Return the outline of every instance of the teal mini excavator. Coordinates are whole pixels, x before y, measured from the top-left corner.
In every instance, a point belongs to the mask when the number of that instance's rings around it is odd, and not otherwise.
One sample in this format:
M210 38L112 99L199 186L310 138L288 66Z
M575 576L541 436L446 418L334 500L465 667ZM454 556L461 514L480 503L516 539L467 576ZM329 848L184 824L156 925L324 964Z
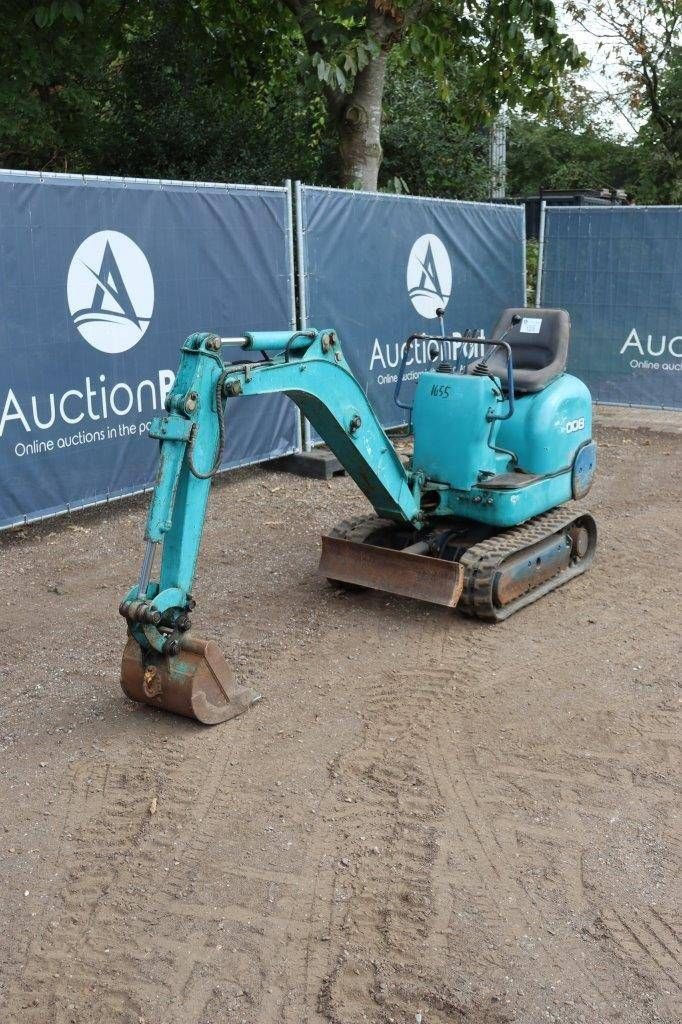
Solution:
M585 384L565 372L570 332L569 314L559 309L507 309L490 339L477 339L479 357L465 360L465 346L453 336L438 335L413 334L405 343L394 396L414 436L414 451L405 466L344 359L337 333L332 329L289 332L249 332L239 339L222 339L211 333L192 334L183 345L177 378L166 402L166 415L152 421L150 436L160 441L160 461L146 525L146 546L139 578L119 607L129 629L122 667L122 687L129 697L210 724L241 714L258 696L237 684L217 645L192 634L193 581L212 478L219 469L225 442L225 403L231 399L274 393L286 393L313 425L373 506L376 514L341 522L322 538L320 572L338 586L372 588L460 610L481 620L500 621L587 569L594 557L597 527L590 513L572 511L565 504L588 493L596 469L596 447L591 434L591 397ZM430 357L409 404L401 395L407 357L418 340ZM225 363L220 354L224 343L238 343L257 361ZM162 546L158 577L152 577L156 546Z

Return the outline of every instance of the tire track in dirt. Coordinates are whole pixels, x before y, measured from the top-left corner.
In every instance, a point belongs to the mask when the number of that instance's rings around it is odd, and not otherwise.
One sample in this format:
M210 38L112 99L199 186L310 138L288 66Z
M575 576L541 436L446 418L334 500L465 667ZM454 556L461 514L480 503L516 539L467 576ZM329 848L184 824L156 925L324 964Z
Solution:
M598 922L603 929L604 936L614 947L619 957L639 971L643 972L655 982L659 980L661 972L678 991L682 990L682 941L680 921L670 921L659 911L652 907L617 909L607 907L601 910Z
M302 890L311 891L308 946L300 967L306 979L305 992L297 991L298 1013L285 1014L286 1021L300 1020L301 1003L313 1019L320 1016L334 1024L362 1021L373 999L379 1021L428 1009L429 1021L503 1021L511 1011L500 1004L517 956L515 947L529 947L548 924L542 903L518 881L519 866L554 873L556 886L574 911L584 907L579 838L566 850L564 832L492 812L477 797L470 775L478 753L465 742L453 748L453 725L461 726L460 710L494 689L499 646L483 633L476 634L466 658L451 656L452 668L429 668L435 648L448 663L443 649L450 640L440 621L422 631L418 650L409 651L414 670L388 669L370 685L363 707L364 730L361 745L331 767L333 785L323 805L319 829L311 842L309 863L301 878ZM596 975L585 998L577 997L574 1004L588 1014L610 1012L609 998ZM578 936L568 935L560 957L542 954L546 975L562 977L566 955L585 956ZM469 914L482 934L474 954L466 932ZM577 779L561 772L556 780L565 796ZM501 924L510 950L499 950ZM327 917L314 909L317 901L331 908ZM529 840L521 850L519 834L526 834ZM483 968L478 973L472 961L477 956ZM497 776L504 782L504 762ZM569 823L579 832L569 809Z
M457 886L450 886L449 920L443 912L443 956L452 955L452 950L468 950L468 962L461 958L457 968L474 979L479 972L489 986L491 978L502 994L508 990L510 977L520 973L520 964L525 956L541 961L543 976L561 979L565 970L565 958L584 956L577 934L565 933L560 957L540 944L540 939L556 922L536 893L522 881L525 876L553 876L554 889L574 904L582 902L583 896L579 872L579 858L575 847L566 848L565 833L545 827L541 828L526 824L517 813L513 828L477 798L468 766L461 760L448 758L439 744L440 759L433 761L434 773L443 792L456 830L447 855L451 868L456 867ZM585 1012L599 1011L605 1018L612 1005L596 979L591 985L591 999L578 994L573 1002ZM516 1011L524 1021L535 1020L531 1008L518 1000ZM468 922L475 920L477 937L475 944L468 940ZM493 788L489 779L485 788L490 792Z
M448 655L458 624L420 621L418 642L393 647L363 693L361 742L330 765L330 782L318 809L317 826L286 870L257 857L255 842L267 818L268 792L250 788L251 835L244 831L243 808L225 781L229 738L219 730L209 734L201 754L200 785L183 741L156 739L112 760L76 767L64 822L62 856L69 877L61 892L55 930L45 929L28 952L23 979L8 1008L32 1024L66 1024L77 1011L79 1021L184 1023L239 1012L237 1019L269 1024L319 1020L356 1024L373 1008L378 1022L424 1011L429 1024L499 1022L510 1019L501 997L521 949L554 922L540 897L521 882L524 871L557 873L552 886L576 906L583 901L578 837L569 850L561 833L520 813L504 787L526 785L536 798L546 786L575 822L574 806L605 816L603 807L584 804L586 778L604 800L604 772L621 786L624 762L610 754L602 769L598 750L581 769L541 770L503 750L476 746L466 727L465 714L477 702L496 697L500 649L485 627L458 638L461 653ZM621 959L656 976L656 961L642 967L644 953L605 912L609 939ZM587 1019L607 1018L609 985L596 974L589 997L578 995L575 1000ZM543 971L560 976L575 939L565 935L560 957L543 954ZM241 815L241 849L228 838L235 815ZM151 794L158 794L159 807L152 824L147 811ZM126 949L125 957L113 963L108 957L109 947ZM500 950L501 927L513 946ZM164 820L164 806L173 807L173 822Z
M74 771L62 829L59 857L63 881L51 919L26 950L22 975L9 997L8 1014L22 1012L22 1020L44 1024L61 1024L75 1019L127 1023L147 1014L149 1000L156 1002L161 989L168 1005L189 1006L183 995L189 984L179 965L192 962L191 950L198 944L177 939L177 928L169 930L165 904L169 874L182 862L178 833L188 828L202 808L190 764L184 760L184 744L156 737L128 759L78 767ZM213 741L211 777L202 784L204 794L219 787L222 772L218 734ZM125 948L124 957L109 958L110 948ZM157 813L150 815L150 802L156 797ZM179 933L191 936L191 928L184 924ZM176 1020L175 1010L164 1017L164 1021ZM172 822L166 816L166 807L172 807ZM188 1002L196 1009L196 992ZM213 982L209 979L204 986L210 991ZM182 1010L176 1019L188 1019ZM203 959L199 948L195 959Z
M631 964L648 964L648 982L666 992L669 980L679 985L679 942L673 933L661 949L663 928L653 928L654 907L642 907L631 922L629 910L606 911L601 914L602 935L621 947L623 971L614 970L613 960L589 943L605 883L611 890L613 878L601 870L595 877L594 834L617 836L623 806L631 816L641 808L641 825L625 820L624 826L647 833L650 800L665 808L672 802L672 779L659 772L642 775L638 765L643 749L660 763L673 762L673 752L667 748L659 716L653 716L658 743L651 746L646 729L632 729L642 740L635 745L628 744L628 718L614 722L612 715L600 723L600 712L590 708L593 733L602 743L591 743L588 751L577 751L558 743L549 762L545 756L536 761L530 750L520 757L514 735L496 751L487 750L481 762L467 740L461 747L459 763L443 756L440 769L448 778L485 853L471 869L479 869L489 892L498 887L515 906L517 917L511 939L528 947L528 938L561 935L561 942L546 942L534 949L544 977L562 979L568 962L584 964L582 992L574 992L569 1002L591 1021L611 1019L618 1007L628 1003L623 990L631 978ZM496 844L504 850L502 875L489 870ZM544 1019L537 1007L520 1005L523 1022ZM462 949L466 937L452 933L450 946ZM509 908L499 907L508 935L510 930ZM614 751L613 728L622 737L619 750ZM481 807L474 806L477 787L485 796ZM521 799L503 798L510 785ZM493 921L491 943L501 926ZM657 935L644 937L644 931L657 931Z
M67 771L74 784L50 819L62 834L58 880L44 883L54 907L27 949L21 940L25 909L20 900L9 916L7 946L19 950L24 973L0 1018L14 1024L139 1024L205 1024L304 1024L409 1021L420 1008L426 1024L545 1023L549 1009L562 1024L677 1021L662 1003L679 960L678 926L671 914L666 866L676 799L672 776L677 698L671 683L672 533L657 546L650 537L675 507L651 504L651 493L670 493L663 469L639 482L632 459L605 522L596 571L497 628L447 618L436 609L364 595L334 600L307 575L299 593L285 588L293 561L309 566L309 539L292 527L280 561L261 562L262 531L245 540L254 483L236 529L231 499L220 505L207 557L230 577L231 595L247 595L230 648L251 668L260 658L278 674L280 726L310 730L310 739L277 741L266 700L258 713L211 733L186 732L170 719L162 720L169 744L153 734L146 711L125 719L121 750L93 755ZM46 613L48 636L55 637L48 670L74 652L62 646L64 605ZM290 523L292 502L302 487L283 478L273 514ZM632 688L627 664L650 663L648 678ZM328 492L344 515L350 492L342 481ZM277 802L282 791L304 793L307 810ZM566 1004L549 988L559 976L573 988ZM46 714L35 723L25 713L15 731L61 721ZM115 716L94 727L93 739L110 736ZM241 739L240 770L229 766L234 737ZM28 799L34 820L42 811L43 788ZM633 563L633 545L649 552L646 570ZM219 572L207 592L226 605ZM306 618L308 640L298 621L311 597L316 610ZM121 523L110 535L112 550L121 543ZM27 649L16 641L13 657L19 664ZM157 814L147 813L151 795L158 795ZM92 621L109 622L109 606ZM301 521L315 517L302 503ZM329 670L329 689L316 683ZM331 758L327 780L319 767ZM317 702L321 725L309 710Z
M407 661L416 667L404 670L388 667L368 685L362 706L363 734L360 745L331 765L332 786L323 804L303 880L313 895L308 939L301 965L306 984L297 991L299 1015L290 1008L286 1021L326 1018L332 1024L351 1024L367 1019L368 1006L374 1005L377 1020L401 1019L422 1009L435 1024L460 1019L473 1022L505 1020L504 1015L479 1000L463 1000L438 960L445 949L443 899L460 878L449 867L443 836L449 811L434 774L430 750L443 723L461 700L469 699L458 659L454 668L433 667L445 645L451 641L452 621L432 616L420 623L418 644L407 645L404 652L393 648L389 662ZM480 691L490 685L489 676L478 677ZM327 915L314 908L318 902L331 908ZM308 1015L300 1017L301 1002Z

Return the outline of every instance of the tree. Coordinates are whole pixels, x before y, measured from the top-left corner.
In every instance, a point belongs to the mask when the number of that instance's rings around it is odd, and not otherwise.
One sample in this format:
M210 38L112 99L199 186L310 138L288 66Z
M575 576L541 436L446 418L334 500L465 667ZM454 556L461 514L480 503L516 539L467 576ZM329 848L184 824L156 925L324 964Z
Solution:
M416 66L397 52L390 54L383 108L382 135L383 157L379 177L380 187L417 194L473 200L487 199L490 195L489 134L483 127L472 130L467 119L462 118L453 96L469 94L470 88L470 73L466 67L456 66L451 69L452 97L446 100L433 86L432 79L422 67Z
M244 8L240 17L225 20L225 3L208 0L146 0L145 4L108 0L53 0L49 3L21 5L14 0L0 0L0 16L4 30L0 38L0 166L121 175L280 183L286 175L321 181L332 161L327 139L325 103L309 82L302 82L297 65L299 43L280 33L270 32L264 3L260 21Z
M36 167L58 170L79 170L87 160L85 151L93 142L100 126L92 92L111 52L111 35L88 31L81 5L68 0L53 5L17 4L15 0L0 0L0 18L3 28L0 38L0 62L3 72L0 82L0 165L7 167ZM118 0L98 0L95 16L107 25L118 6Z
M519 195L534 195L541 187L563 189L600 188L622 188L629 192L638 190L639 154L635 143L615 136L599 99L573 79L565 83L564 92L542 119L530 119L517 114L511 116L508 137L508 183L511 193Z
M383 150L381 137L385 75L415 76L421 101L449 121L443 129L453 144L469 136L477 140L504 102L537 111L550 101L563 70L580 62L575 45L558 31L552 0L207 0L150 0L144 4L121 0L54 0L24 5L0 0L4 30L0 45L5 73L0 84L0 151L7 165L129 174L277 180L298 173L315 181L376 189ZM416 190L456 189L461 166L440 157L443 174L410 172ZM418 111L397 77L390 97L395 109L404 111L417 146ZM400 128L394 115L388 147L394 157L402 145ZM437 154L434 131L428 141Z
M633 195L637 203L679 203L682 198L682 179L679 162L662 143L657 123L650 118L635 136L618 135L614 132L609 110L597 95L574 80L568 80L557 102L544 117L533 119L518 115L511 116L508 144L509 191L521 195L537 194L540 187L569 189L588 188L620 188ZM678 63L664 74L660 90L661 106L674 108L682 95L682 68Z
M658 104L663 116L652 114L647 122L638 132L638 146L643 157L639 196L643 202L673 203L682 204L682 146L679 126L682 121L682 47L678 46L672 50L668 66L661 75L658 86ZM674 126L671 131L667 125Z
M326 153L324 142L326 123L324 104L314 91L302 87L296 68L296 51L285 36L270 48L235 47L235 35L197 16L197 8L183 0L146 0L144 17L126 21L123 42L97 98L106 119L110 145L100 151L97 164L104 173L277 184L287 177L318 180ZM163 55L161 60L149 60L150 53Z
M668 72L675 62L679 68L681 50L679 40L682 29L682 0L596 0L567 0L565 8L587 32L597 39L605 70L612 66L617 68L613 89L608 92L608 97L626 117L647 115L656 127L663 144L675 159L682 157L682 111L679 100L679 86L676 104L667 103L664 96Z
M462 100L461 108L472 128L490 120L504 102L538 110L551 97L559 76L566 67L578 67L581 59L573 42L559 32L552 0L331 0L280 0L297 24L309 66L320 80L332 125L338 137L340 165L339 182L345 186L376 189L382 156L381 134L382 106L389 53L398 48L430 77L434 87L447 96L451 87L449 67L462 61L472 71L471 90Z

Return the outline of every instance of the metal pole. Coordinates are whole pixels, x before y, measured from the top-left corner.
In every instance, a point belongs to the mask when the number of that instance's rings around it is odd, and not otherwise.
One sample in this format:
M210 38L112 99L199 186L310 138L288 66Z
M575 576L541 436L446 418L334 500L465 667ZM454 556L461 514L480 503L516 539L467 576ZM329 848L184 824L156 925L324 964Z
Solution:
M301 182L297 180L294 185L297 263L297 276L299 307L299 328L304 331L308 326L307 318L305 269L306 265L304 241L302 191ZM308 452L312 450L310 424L306 418L302 416L302 445L303 451Z
M295 247L293 214L294 204L292 184L291 179L286 179L285 184L287 195L287 235L289 266L290 294L291 311L290 328L295 331L298 327L297 320L296 295L296 274ZM296 406L296 415L298 427L298 434L302 447L304 447L305 425L300 411ZM298 205L298 181L297 184L297 207Z
M490 130L489 155L489 164L491 180L491 198L505 198L506 194L507 159L507 114L506 107L502 107L495 119Z
M297 330L296 296L294 238L293 211L293 198L292 183L291 179L286 179L285 184L287 195L287 241L290 275L290 295L291 309L290 326L293 331Z
M525 207L522 207L523 211L522 260L523 284L523 296L524 306L527 306L528 302L527 260L527 244L525 218Z
M541 307L542 299L541 290L542 284L544 249L545 219L546 219L546 201L542 199L540 210L539 235L538 262L536 285L535 304L537 307Z

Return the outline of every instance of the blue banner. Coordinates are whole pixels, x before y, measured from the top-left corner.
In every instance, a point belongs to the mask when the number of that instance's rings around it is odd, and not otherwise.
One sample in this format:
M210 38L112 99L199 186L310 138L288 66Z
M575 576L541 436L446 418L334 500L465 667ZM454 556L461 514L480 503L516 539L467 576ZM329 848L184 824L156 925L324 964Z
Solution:
M238 336L248 329L286 329L294 324L289 196L285 188L262 188L2 173L0 180L0 328L0 527L133 493L153 483L158 445L145 436L151 418L159 413L174 379L182 341L192 332L209 329L223 336ZM225 468L251 463L299 450L298 413L286 397L275 396L228 403Z
M566 308L573 322L568 368L587 383L596 402L682 409L682 290L679 283L682 264L682 207L546 208L540 299L542 306Z
M412 332L441 333L435 310L444 308L446 333L459 335L468 330L490 333L504 307L525 306L525 208L309 187L301 187L298 192L299 273L302 285L302 312L307 325L335 328L339 333L345 355L385 428L405 423L405 412L395 405L393 397L403 345ZM424 342L416 344L408 359L401 399L410 402L417 377L425 368L429 357ZM464 356L478 354L471 343L464 344ZM462 343L452 339L449 354L455 354Z

